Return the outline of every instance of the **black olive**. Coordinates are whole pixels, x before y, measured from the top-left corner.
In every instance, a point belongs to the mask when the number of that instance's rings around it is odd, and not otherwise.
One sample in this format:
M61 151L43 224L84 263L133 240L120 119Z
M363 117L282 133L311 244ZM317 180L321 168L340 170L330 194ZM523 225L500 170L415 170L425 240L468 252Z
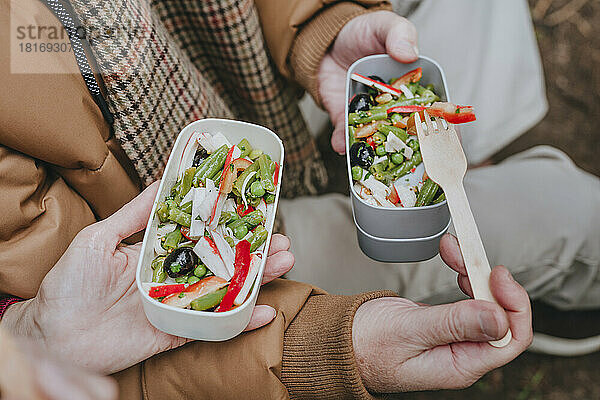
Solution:
M385 83L385 81L376 75L369 75L368 78L378 82Z
M192 165L194 167L198 167L202 162L202 161L208 157L208 152L201 146L199 146L195 153Z
M361 93L354 96L351 101L349 105L349 112L354 113L360 111L368 111L372 105L372 101L371 96L365 93Z
M373 96L377 96L379 94L379 90L371 87L370 86L367 90L367 92ZM371 75L367 77L369 78L382 83L386 83L383 79L378 76L374 75Z
M167 273L169 277L174 278L180 277L186 275L193 270L198 263L198 257L190 247L180 247L168 254L163 263L163 270Z
M365 169L371 168L370 167L374 161L375 153L372 147L363 142L356 142L351 146L349 154L351 166L357 165Z
M376 75L371 75L367 77L373 80L375 80L382 83L386 83L383 79Z

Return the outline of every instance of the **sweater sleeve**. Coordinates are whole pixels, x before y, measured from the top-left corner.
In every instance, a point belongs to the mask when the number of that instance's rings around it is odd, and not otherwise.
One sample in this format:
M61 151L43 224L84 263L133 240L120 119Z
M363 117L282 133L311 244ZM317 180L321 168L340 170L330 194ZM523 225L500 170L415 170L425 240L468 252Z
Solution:
M316 81L317 72L322 58L340 30L352 18L370 11L385 9L392 9L387 0L360 0L350 1L328 0L255 0L261 22L263 33L272 57L278 68L283 75L296 81L304 88L318 101L318 89Z
M355 358L352 339L352 329L354 314L361 304L375 298L397 296L393 291L379 291L352 296L312 295L285 332L284 341L281 378L292 399L373 399L362 382Z
M140 399L149 400L186 398L191 399L289 399L367 399L371 398L361 381L354 356L352 344L352 322L355 311L363 303L371 299L387 296L395 296L394 292L377 292L353 296L333 296L304 283L278 279L262 288L257 304L269 304L277 310L277 317L265 327L242 334L226 342L194 342L177 349L157 355L129 369L115 375L120 387L121 399Z

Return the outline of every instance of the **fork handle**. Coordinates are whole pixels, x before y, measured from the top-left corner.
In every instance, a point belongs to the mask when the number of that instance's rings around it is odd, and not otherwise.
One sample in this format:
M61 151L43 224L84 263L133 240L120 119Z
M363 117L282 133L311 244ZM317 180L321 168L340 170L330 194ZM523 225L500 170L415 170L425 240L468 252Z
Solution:
M497 304L496 300L492 294L489 285L489 281L491 270L481 238L466 195L462 181L455 185L445 185L448 187L443 188L445 193L462 254L475 299L486 300ZM512 335L509 329L505 337L499 340L488 342L495 347L504 347L511 341Z

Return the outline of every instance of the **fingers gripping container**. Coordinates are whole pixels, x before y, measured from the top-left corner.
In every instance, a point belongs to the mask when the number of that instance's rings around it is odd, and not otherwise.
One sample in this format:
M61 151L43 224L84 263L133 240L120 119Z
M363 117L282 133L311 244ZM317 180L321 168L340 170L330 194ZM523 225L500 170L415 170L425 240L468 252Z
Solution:
M136 283L142 299L143 309L150 323L158 329L169 334L192 339L210 341L223 341L233 338L242 332L250 320L259 292L266 262L266 253L263 258L249 298L240 306L229 311L220 313L181 309L160 303L148 295L149 288L153 286L151 278L152 274L151 263L154 257L154 242L157 238L157 229L159 221L155 214L158 202L166 197L175 183L179 174L191 165L198 144L193 137L194 132L222 133L234 146L246 137L252 146L262 150L280 165L280 178L283 171L284 151L283 144L276 134L264 127L244 122L221 119L203 119L191 123L182 130L176 141L167 163L146 229L136 273ZM272 234L274 218L278 203L281 185L277 184L274 207L266 217L268 234L264 248L269 249Z
M371 205L362 200L354 190L353 186L349 153L348 118L348 104L354 95L365 92L365 85L351 80L351 74L358 73L365 76L376 75L386 80L399 77L416 68L421 67L423 75L421 80L422 84L433 84L436 94L444 101L450 101L444 74L440 66L432 59L422 56L412 64L399 63L387 55L373 55L358 60L348 70L346 81L346 151L348 174L350 185L350 194L354 220L356 226L359 245L366 255L377 261L402 263L422 261L435 257L439 251L439 241L450 225L450 216L446 201L431 206L407 208L390 208ZM424 165L420 164L410 179L419 181L424 171Z

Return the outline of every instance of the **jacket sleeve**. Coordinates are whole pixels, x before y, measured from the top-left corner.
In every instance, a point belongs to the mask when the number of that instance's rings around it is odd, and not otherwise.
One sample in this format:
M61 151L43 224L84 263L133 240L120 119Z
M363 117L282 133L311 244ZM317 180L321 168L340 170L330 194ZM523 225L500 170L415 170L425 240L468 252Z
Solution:
M331 296L318 289L303 283L279 279L262 288L258 303L272 305L277 311L277 317L268 325L255 331L244 333L229 341L216 343L204 342L193 342L183 347L158 355L116 375L122 400L142 398L146 400L187 398L192 399L308 399L370 399L371 395L365 389L358 372L352 347L352 322L354 314L359 305L371 299L386 296L394 296L394 292L377 292L354 296Z
M115 140L91 97L71 52L40 53L32 59L48 68L48 73L20 73L27 59L13 56L10 40L13 36L12 26L36 26L53 27L61 25L41 1L31 0L15 2L0 0L0 108L0 203L2 207L2 222L0 226L0 292L27 298L34 297L42 279L64 252L75 235L84 227L111 214L138 193L139 189L129 177L119 161L120 153Z
M61 178L50 176L43 164L21 153L0 146L0 204L2 204L2 224L0 224L0 292L26 298L34 297L42 279L64 252L74 236L85 226L95 222L95 217L83 199L69 188Z
M304 88L319 102L318 90L316 78L321 60L343 26L351 19L366 12L384 9L392 9L388 1L380 0L362 0L350 1L328 0L255 0L261 22L263 33L273 60L283 75L296 81Z

